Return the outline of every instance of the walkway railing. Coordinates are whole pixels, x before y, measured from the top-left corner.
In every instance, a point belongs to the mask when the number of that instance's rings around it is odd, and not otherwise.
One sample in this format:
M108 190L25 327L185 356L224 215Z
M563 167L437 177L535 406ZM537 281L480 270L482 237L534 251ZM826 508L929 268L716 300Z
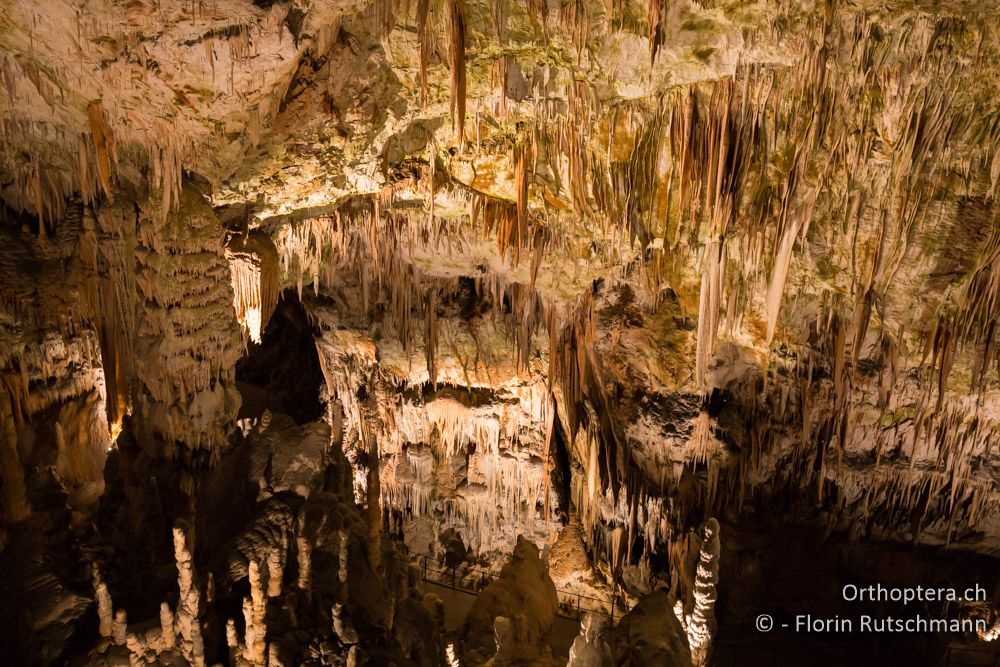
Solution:
M410 559L419 565L422 578L426 581L458 590L478 595L497 577L491 573L474 567L464 567L462 572L458 573L458 568L448 566L442 557L412 552L400 542L401 547L406 552ZM604 599L597 598L570 591L557 589L559 604L558 614L564 617L578 619L585 613L594 613L608 617L612 623L629 611L628 603L615 597Z

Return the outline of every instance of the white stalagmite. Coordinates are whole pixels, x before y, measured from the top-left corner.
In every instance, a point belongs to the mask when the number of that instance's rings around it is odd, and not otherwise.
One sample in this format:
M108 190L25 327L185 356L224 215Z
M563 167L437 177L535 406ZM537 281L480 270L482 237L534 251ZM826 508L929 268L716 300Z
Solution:
M602 667L602 654L599 637L603 624L601 619L595 614L587 612L581 622L580 634L574 641L570 648L567 667Z
M193 560L187 545L187 540L184 529L176 525L173 529L174 554L178 575L179 598L175 619L177 630L181 638L180 647L182 653L188 661L195 665L204 665L204 646L199 618L200 610L200 592L194 584Z
M230 662L235 663L239 652L240 644L234 618L230 618L227 622L226 627L226 640L230 655Z
M1000 617L993 624L993 625L987 629L978 633L980 638L984 641L991 642L1000 639Z
M267 555L268 578L267 583L267 597L278 597L281 593L281 589L283 573L282 553L277 547L269 551Z
M446 650L446 658L448 662L448 667L462 667L454 644L453 642L447 645Z
M95 562L93 566L93 576L99 623L99 633L101 637L106 638L112 637L113 627L113 603L109 592L106 583L102 581L98 567Z
M297 586L302 591L309 591L311 587L311 546L308 538L300 534L296 539L298 558L298 575Z
M266 599L259 566L255 561L250 561L248 568L248 575L251 591L251 598L245 598L243 607L246 626L244 657L251 665L263 667L266 663L266 626L265 622L266 604Z
M128 656L130 667L139 667L145 664L143 655L145 651L146 647L137 634L133 633L127 633L125 644L129 652Z
M120 609L115 612L112 628L112 639L114 643L120 646L125 645L127 634L127 614L125 609Z
M703 540L697 565L693 595L694 599L693 611L688 617L685 626L691 650L693 664L699 666L707 664L716 625L714 610L717 594L720 548L719 525L716 519L710 518L703 527Z
M176 643L175 621L173 613L166 601L161 603L160 610L161 638L161 648L165 650L174 647Z

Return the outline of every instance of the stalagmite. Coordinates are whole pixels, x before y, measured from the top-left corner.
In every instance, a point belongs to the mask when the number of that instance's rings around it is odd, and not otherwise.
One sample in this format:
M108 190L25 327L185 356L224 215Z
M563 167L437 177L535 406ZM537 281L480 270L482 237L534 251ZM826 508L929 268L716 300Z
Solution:
M200 592L195 585L192 555L188 548L185 530L180 526L174 526L173 531L173 540L175 560L178 573L179 600L175 616L177 631L181 639L180 648L185 657L193 664L204 664L204 646L202 637L200 616L201 612Z
M984 641L991 642L1000 639L1000 618L997 621L993 623L991 627L984 631L979 633L979 637Z
M311 559L312 548L309 539L301 533L296 539L298 559L298 574L297 585L300 590L308 592L311 588L311 568L312 564Z
M280 660L280 652L278 644L274 643L268 643L268 656L267 663L268 667L283 667L284 663Z
M713 518L707 521L703 529L702 544L698 559L693 593L694 605L691 614L687 616L685 626L691 649L693 665L706 665L710 655L712 639L716 630L716 624L714 608L717 597L716 589L718 582L720 547L719 523Z
M344 529L338 530L338 579L342 585L347 583L348 565L348 532Z
M96 564L92 564L92 571L99 624L99 633L102 638L111 638L113 633L113 603L109 592L106 583L102 581L99 570Z
M267 555L267 569L268 573L267 580L267 597L277 597L281 594L283 570L283 560L282 553L277 549L271 549Z
M580 632L569 649L569 661L567 667L601 667L603 658L599 637L602 631L602 621L596 614L588 613L582 618Z
M359 640L358 635L353 625L346 616L344 611L343 604L338 602L334 604L331 611L334 635L338 637L343 644L348 645L352 645L357 644Z
M130 667L139 667L145 663L143 654L145 647L136 634L132 633L128 633L125 644L129 652L128 656Z
M115 612L114 617L111 636L114 643L120 646L124 646L127 638L127 613L125 609L120 609Z
M176 643L175 622L174 615L167 602L162 602L160 606L161 649L166 649L174 647Z
M449 643L446 648L446 658L448 662L448 667L461 667L461 663L457 653L455 647L454 643Z
M226 641L229 652L230 662L234 665L239 657L242 653L234 618L227 619L226 630Z
M266 601L259 565L253 560L248 565L248 575L251 592L250 598L244 598L243 606L245 622L245 647L243 657L252 665L261 667L266 664L266 627L265 623Z

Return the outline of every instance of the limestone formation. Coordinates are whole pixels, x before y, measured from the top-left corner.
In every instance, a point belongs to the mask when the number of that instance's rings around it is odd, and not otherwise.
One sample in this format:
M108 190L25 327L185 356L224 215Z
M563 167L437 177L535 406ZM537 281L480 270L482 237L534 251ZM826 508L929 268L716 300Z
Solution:
M101 580L100 572L96 564L92 564L92 576L94 585L99 627L99 633L102 638L111 638L113 631L113 603L109 592L106 583Z
M13 664L502 664L711 664L778 647L775 662L796 663L798 646L834 650L779 626L765 636L743 621L767 610L811 609L828 618L913 611L891 601L870 610L826 594L844 581L982 588L976 600L928 604L920 613L967 625L941 633L837 636L836 649L881 664L941 658L959 643L993 650L1000 593L1000 229L1000 6L997 1L675 0L211 0L38 0L4 3L0 32L0 584L0 655ZM556 655L549 634L558 610L585 619L569 655ZM478 595L463 627L423 578Z
M712 639L716 631L715 606L717 595L720 549L719 523L713 518L707 521L702 532L702 542L699 553L692 595L694 603L692 612L687 616L682 624L688 637L692 656L692 662L696 665L706 665L710 654Z
M581 621L580 635L575 639L569 651L569 658L568 667L601 667L607 654L601 636L604 628L604 624L601 618L595 614L587 613Z
M281 593L281 588L283 572L283 553L277 549L272 549L267 556L267 597L278 597Z
M266 664L266 636L267 630L265 622L266 608L266 598L259 566L256 561L250 561L248 568L248 574L251 594L249 598L244 598L243 607L245 626L245 643L242 657L252 666L261 667Z
M161 637L160 648L165 649L174 647L176 643L176 639L175 618L173 612L165 601L160 604L160 615Z
M505 661L538 659L546 653L546 641L554 620L558 603L555 588L540 559L538 548L521 536L509 563L504 566L499 578L492 582L478 597L463 623L462 634L466 644L465 662L475 662L482 653L499 655Z
M298 566L298 574L297 585L300 590L308 592L311 586L311 554L312 548L308 538L303 535L301 525L299 529L300 534L296 539Z
M342 603L335 603L331 611L333 622L333 628L335 636L344 644L349 646L357 644L359 640L357 633L346 614Z

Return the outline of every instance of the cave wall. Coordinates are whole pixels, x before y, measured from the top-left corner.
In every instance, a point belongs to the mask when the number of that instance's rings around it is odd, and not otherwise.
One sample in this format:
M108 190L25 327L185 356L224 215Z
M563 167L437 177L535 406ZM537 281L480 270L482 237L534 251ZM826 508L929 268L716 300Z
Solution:
M293 511L272 498L321 483L367 509L356 530L380 545L381 532L399 533L413 550L440 549L457 534L473 555L498 560L523 535L552 548L565 524L603 583L635 596L662 587L689 599L693 583L682 575L705 519L772 513L849 538L997 553L1000 538L998 322L1000 315L1000 217L994 200L1000 165L1000 109L995 98L997 14L989 3L618 1L533 2L216 2L209 6L166 0L160 3L12 5L0 35L5 100L0 107L2 227L0 349L3 514L7 529L63 497L86 520L103 486L101 518L126 552L123 581L168 552L174 518L197 511L202 474L252 450L263 523L283 526L266 550L290 539ZM301 367L305 400L249 400L241 424L238 358L246 369L301 353L278 384L292 386ZM281 438L309 442L308 483L266 482ZM269 349L268 326L282 292L301 303L293 337ZM324 402L329 433L315 422ZM102 479L105 451L117 449Z

